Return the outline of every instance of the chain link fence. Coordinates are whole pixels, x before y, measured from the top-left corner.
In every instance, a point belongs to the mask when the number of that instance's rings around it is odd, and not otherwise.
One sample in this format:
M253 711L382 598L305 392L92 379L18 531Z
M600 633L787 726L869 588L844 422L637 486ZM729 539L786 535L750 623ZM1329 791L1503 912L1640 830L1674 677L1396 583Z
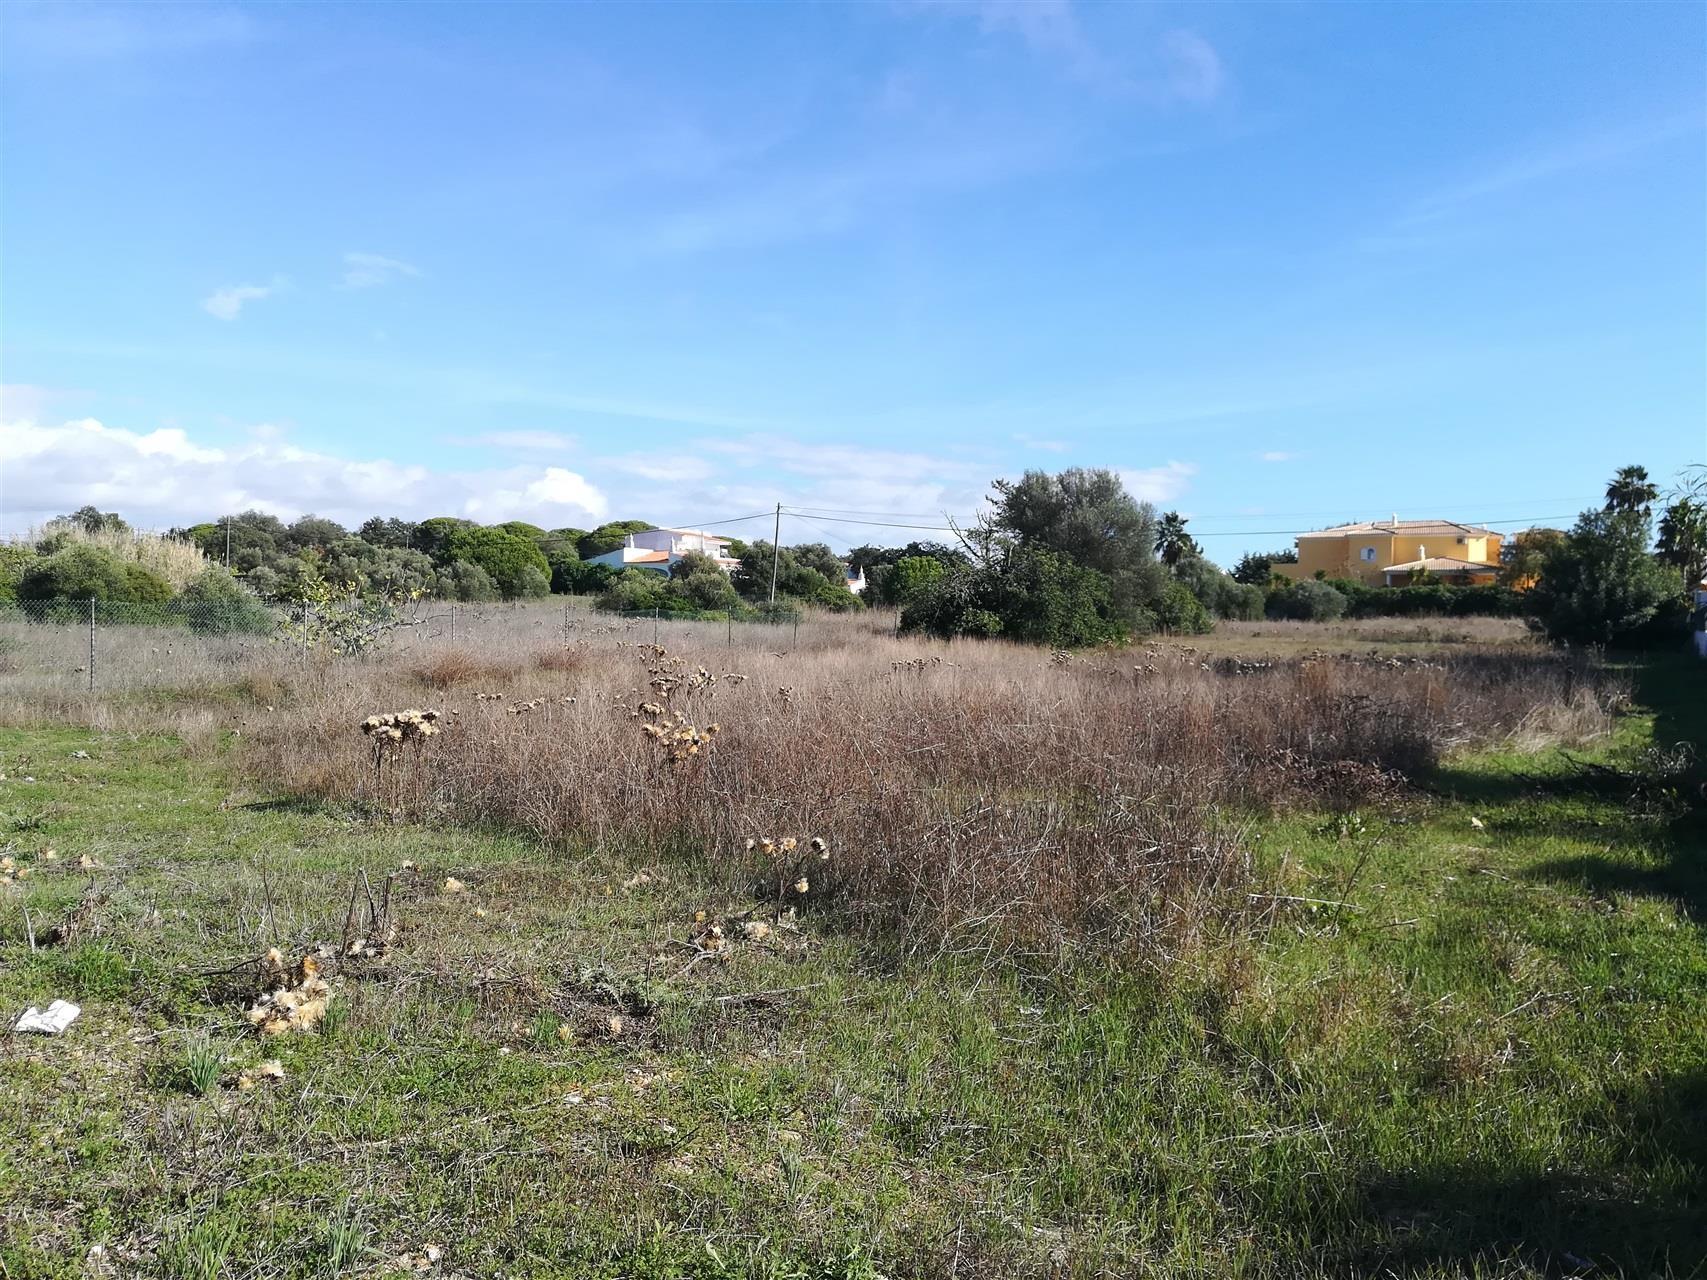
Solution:
M745 643L794 646L816 619L790 606L689 613L655 610L608 612L594 610L585 598L561 598L510 604L475 604L422 599L402 605L351 600L328 605L270 604L248 597L229 601L176 600L154 603L61 599L0 602L0 688L23 694L33 690L100 694L231 681L253 668L331 657L386 660L435 648L471 648L494 652L520 652L554 643L723 644L732 648Z

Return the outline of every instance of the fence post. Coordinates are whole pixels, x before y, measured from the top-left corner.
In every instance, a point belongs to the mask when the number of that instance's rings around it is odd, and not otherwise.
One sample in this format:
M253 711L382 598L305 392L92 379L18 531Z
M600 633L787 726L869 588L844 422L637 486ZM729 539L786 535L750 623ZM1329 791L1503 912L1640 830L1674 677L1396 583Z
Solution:
M92 695L96 689L96 663L97 659L96 638L96 620L97 600L92 597L88 600L89 608L88 653L88 690Z
M797 611L793 621L793 627L791 647L797 647L798 640L799 615Z
M450 607L450 617L451 621L450 630L450 636L453 647L457 642L457 620L458 608L457 604L453 602Z
M732 639L733 607L729 607L726 612L726 649L732 649Z
M655 606L653 610L654 626L654 647L658 646L659 638L659 609Z

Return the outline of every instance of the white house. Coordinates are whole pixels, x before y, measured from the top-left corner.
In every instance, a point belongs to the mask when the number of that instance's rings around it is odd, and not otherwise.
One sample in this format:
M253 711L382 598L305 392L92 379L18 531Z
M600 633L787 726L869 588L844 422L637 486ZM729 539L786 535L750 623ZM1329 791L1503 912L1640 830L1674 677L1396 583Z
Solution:
M663 528L654 528L627 535L624 547L590 558L586 563L607 565L618 571L633 568L667 575L673 565L689 552L698 552L710 557L726 572L732 571L740 562L729 555L729 540L700 530Z

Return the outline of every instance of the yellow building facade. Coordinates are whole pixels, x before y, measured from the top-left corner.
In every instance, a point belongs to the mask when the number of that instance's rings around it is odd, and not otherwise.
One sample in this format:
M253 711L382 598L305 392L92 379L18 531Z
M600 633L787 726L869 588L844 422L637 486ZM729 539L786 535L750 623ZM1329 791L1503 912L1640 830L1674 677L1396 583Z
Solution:
M1346 579L1372 586L1402 586L1420 577L1440 582L1480 584L1494 582L1499 572L1501 535L1483 527L1436 520L1389 521L1349 524L1297 536L1298 563L1272 565L1274 572L1294 581L1313 578Z

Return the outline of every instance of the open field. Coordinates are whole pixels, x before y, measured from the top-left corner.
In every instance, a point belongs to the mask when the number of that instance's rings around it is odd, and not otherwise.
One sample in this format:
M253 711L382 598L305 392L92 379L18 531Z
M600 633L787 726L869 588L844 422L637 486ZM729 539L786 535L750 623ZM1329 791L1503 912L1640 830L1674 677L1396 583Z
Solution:
M1699 669L1666 662L1594 671L1502 634L1455 639L1400 623L1228 628L1206 642L1083 655L891 640L876 617L812 623L794 633L663 624L660 656L644 623L497 613L481 638L423 633L376 657L333 664L265 645L222 658L208 645L169 663L118 652L141 676L92 701L67 682L0 676L0 841L26 877L0 889L0 1010L70 996L86 1013L61 1039L0 1038L0 1067L21 1123L0 1128L0 1275L743 1277L1697 1275L1707 1263L1707 898L1698 771L1669 744L1707 742ZM246 1017L269 946L294 959L322 943L332 1002L313 1032L260 1039ZM376 752L359 719L411 706L441 710L442 734ZM346 918L362 871L379 895L392 872L390 927ZM226 1082L269 1058L284 1076L243 1090ZM798 849L747 850L745 839L793 835Z

